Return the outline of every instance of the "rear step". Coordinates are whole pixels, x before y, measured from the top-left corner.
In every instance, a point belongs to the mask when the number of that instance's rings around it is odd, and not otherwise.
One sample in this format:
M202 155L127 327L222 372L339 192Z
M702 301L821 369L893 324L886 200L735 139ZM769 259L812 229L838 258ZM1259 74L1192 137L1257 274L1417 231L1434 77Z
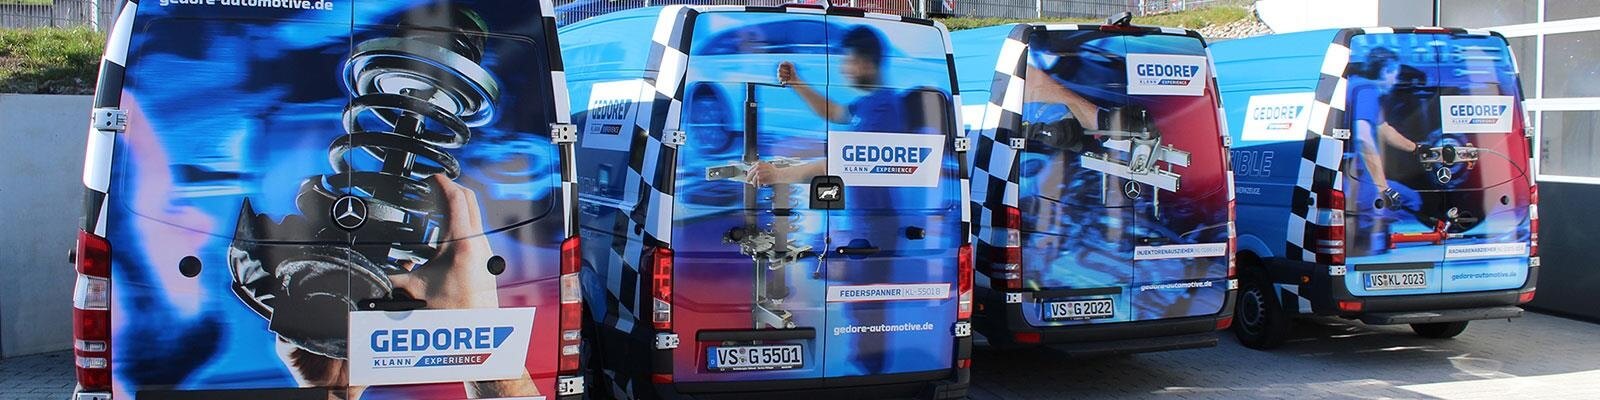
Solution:
M1047 346L1052 350L1065 354L1070 357L1083 357L1143 353L1214 347L1219 343L1218 335L1214 332L1204 332L1191 334L1105 341L1086 342Z
M1383 312L1367 313L1360 316L1362 322L1371 325L1387 325L1429 323L1452 322L1495 319L1505 319L1521 317L1524 311L1521 307L1513 306L1501 306L1497 307L1474 308L1431 311L1407 312Z

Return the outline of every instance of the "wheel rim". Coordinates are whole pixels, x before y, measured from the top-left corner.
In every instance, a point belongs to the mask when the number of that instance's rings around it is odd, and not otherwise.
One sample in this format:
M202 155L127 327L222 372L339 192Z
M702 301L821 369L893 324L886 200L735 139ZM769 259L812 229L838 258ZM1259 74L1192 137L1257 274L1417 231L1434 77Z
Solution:
M1239 326L1247 333L1253 335L1261 333L1266 313L1263 295L1258 289L1252 287L1241 292L1240 301L1237 314Z

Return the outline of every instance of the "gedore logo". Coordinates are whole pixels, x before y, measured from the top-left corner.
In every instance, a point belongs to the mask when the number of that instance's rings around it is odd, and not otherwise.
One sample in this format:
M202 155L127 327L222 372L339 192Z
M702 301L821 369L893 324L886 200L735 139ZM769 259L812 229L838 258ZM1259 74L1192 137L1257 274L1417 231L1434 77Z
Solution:
M1264 107L1259 107L1251 111L1250 115L1252 119L1261 120L1271 120L1292 119L1298 117L1304 106L1266 106Z
M1475 105L1466 104L1462 105L1453 105L1449 107L1450 115L1456 117L1497 117L1502 116L1509 107L1504 105Z
M893 163L916 164L923 162L934 149L927 147L883 146L861 145L845 145L843 149L842 159L847 162L884 162Z
M1198 72L1201 66L1195 65L1155 64L1139 64L1135 67L1137 75L1148 77L1166 77L1193 78Z
M379 353L421 351L445 351L490 350L497 348L512 334L514 328L510 326L498 326L496 327L464 327L428 329L382 329L373 331L370 342L372 350Z

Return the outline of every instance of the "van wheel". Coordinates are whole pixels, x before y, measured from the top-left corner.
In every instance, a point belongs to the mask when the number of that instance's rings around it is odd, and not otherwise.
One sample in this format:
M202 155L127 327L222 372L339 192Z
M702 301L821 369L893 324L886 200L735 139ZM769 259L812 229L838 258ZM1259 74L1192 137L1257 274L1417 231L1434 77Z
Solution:
M1413 324L1410 325L1414 332L1421 337L1435 339L1443 339L1452 338L1462 333L1468 325L1468 321L1460 321L1456 322L1431 323Z
M1272 285L1262 282L1257 279L1247 279L1248 282L1242 282L1236 305L1233 330L1240 343L1246 347L1259 350L1273 349L1282 345L1290 332L1289 316L1283 311L1276 297L1272 292Z

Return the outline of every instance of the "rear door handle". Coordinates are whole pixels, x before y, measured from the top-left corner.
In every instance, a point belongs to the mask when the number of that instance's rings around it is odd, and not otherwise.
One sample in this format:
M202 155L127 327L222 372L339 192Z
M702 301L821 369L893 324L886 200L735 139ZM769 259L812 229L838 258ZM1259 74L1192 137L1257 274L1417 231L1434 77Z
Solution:
M378 298L361 300L358 304L358 309L365 311L407 311L425 308L427 303L423 300L419 299L401 298Z
M880 249L876 246L842 246L836 249L838 253L844 255L860 255L858 256L870 255L878 253Z

